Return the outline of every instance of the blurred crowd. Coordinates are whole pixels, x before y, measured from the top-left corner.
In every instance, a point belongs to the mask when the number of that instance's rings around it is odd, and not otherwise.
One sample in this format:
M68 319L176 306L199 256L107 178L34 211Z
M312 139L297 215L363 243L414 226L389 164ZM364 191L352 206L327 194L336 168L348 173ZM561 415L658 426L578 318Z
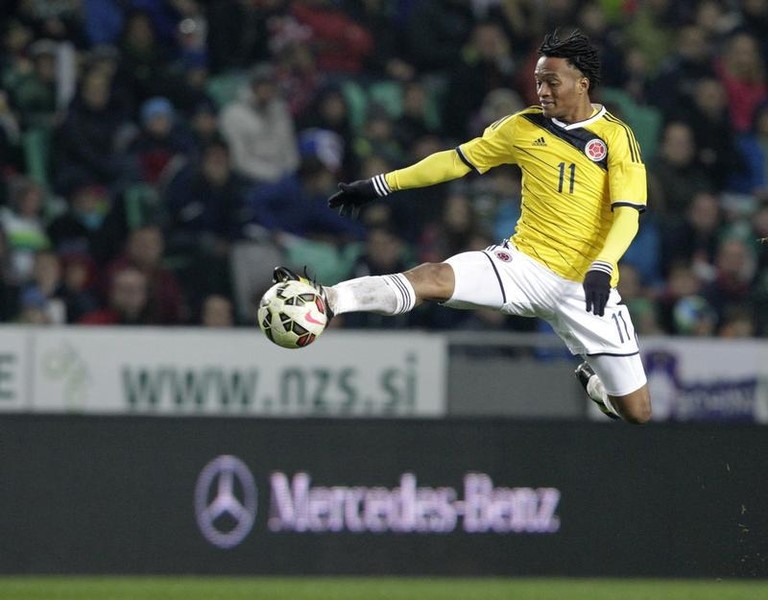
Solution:
M581 28L602 49L603 81L592 96L635 129L649 174L649 210L642 216L639 235L622 261L620 288L639 333L730 337L768 337L768 0L183 0L8 0L3 3L0 62L0 321L14 323L254 326L256 307L276 265L305 266L327 285L354 276L393 272L469 249L479 249L510 235L519 216L520 180L514 165L432 188L401 192L368 208L357 222L340 217L325 206L338 182L364 178L402 166L481 134L488 123L537 101L532 73L541 36L554 28ZM537 320L508 318L491 311L453 311L435 305L393 318L353 313L334 320L335 326L530 331L543 327Z

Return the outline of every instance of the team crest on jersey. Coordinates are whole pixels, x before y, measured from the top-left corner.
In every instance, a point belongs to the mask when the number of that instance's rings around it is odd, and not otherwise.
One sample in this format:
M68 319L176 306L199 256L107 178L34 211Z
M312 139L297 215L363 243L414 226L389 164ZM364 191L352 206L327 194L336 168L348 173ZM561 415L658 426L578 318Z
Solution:
M495 252L495 256L500 260L504 262L509 262L513 259L512 258L509 252L498 250Z
M593 138L585 145L585 153L588 158L594 162L598 162L604 159L607 154L607 148L605 144L601 139Z

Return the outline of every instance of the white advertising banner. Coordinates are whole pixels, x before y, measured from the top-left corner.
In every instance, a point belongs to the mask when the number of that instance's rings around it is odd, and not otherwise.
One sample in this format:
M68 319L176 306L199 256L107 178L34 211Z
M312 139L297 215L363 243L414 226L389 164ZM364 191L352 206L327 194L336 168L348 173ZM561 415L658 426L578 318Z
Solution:
M8 410L51 412L121 413L158 415L307 416L439 416L445 414L447 354L446 340L441 336L327 331L320 343L298 350L285 350L270 343L255 330L218 331L201 329L119 328L60 328L0 329L0 349L18 348L6 351L15 369L3 371L0 359L0 391L14 389L12 402L0 402Z
M768 422L768 344L765 340L753 339L738 340L660 337L641 338L641 353L645 367L653 408L653 421L723 421ZM591 412L599 419L605 419L595 408Z

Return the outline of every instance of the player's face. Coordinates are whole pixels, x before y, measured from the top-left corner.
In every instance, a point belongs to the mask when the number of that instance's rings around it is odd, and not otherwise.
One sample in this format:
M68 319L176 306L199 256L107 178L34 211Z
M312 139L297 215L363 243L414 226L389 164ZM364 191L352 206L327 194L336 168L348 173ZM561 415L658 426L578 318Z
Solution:
M589 81L580 71L569 64L565 58L547 57L543 56L538 59L534 74L538 96L545 117L558 119L567 122L575 122L588 118L591 111L588 95Z

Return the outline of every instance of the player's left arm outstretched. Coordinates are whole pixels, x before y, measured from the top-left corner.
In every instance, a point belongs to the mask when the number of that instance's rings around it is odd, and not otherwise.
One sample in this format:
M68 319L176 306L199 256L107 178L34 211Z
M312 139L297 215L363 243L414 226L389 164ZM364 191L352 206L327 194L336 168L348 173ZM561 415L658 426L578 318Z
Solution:
M396 190L426 187L462 177L470 171L470 167L462 161L456 150L446 150L435 153L408 167L368 179L339 184L339 191L329 198L328 206L339 210L340 214L355 217L363 206L376 199L384 197Z

